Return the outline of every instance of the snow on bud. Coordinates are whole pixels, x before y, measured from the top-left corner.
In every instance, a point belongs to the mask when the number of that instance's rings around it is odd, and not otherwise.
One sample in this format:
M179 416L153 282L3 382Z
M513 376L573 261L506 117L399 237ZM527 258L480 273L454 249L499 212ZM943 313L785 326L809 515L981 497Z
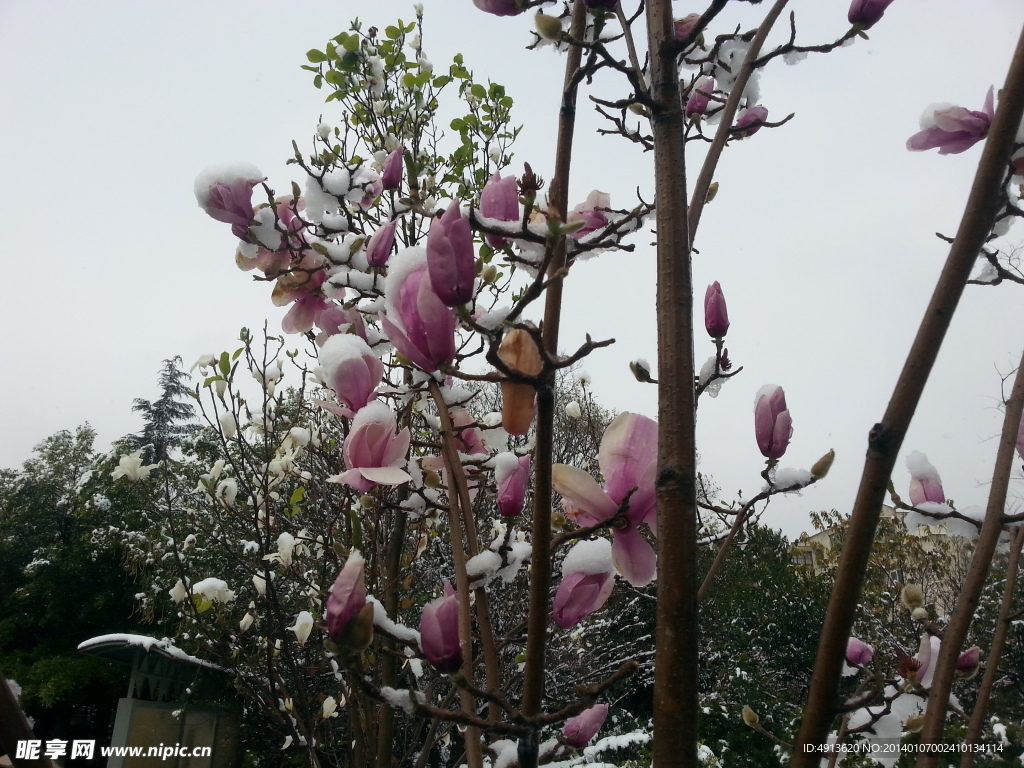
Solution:
M774 385L764 385L755 396L755 436L761 454L769 459L780 459L785 453L792 434L792 423L782 387Z
M385 288L385 312L380 316L385 332L398 351L423 371L430 373L451 362L455 355L455 339L456 317L454 311L443 303L433 289L424 248L406 248L391 260Z
M906 463L911 476L911 482L909 492L911 503L915 507L927 502L944 503L945 499L940 477L934 466L930 464L926 455L918 451L914 451L907 456Z
M922 130L909 138L906 145L909 151L924 151L938 147L940 155L962 153L983 139L988 133L994 114L994 90L990 87L981 111L968 110L962 107L947 105L933 105L926 110L921 119Z
M404 146L399 146L389 153L382 165L381 181L384 190L391 190L398 189L401 184L404 168Z
M849 23L860 26L864 28L869 28L879 21L888 7L894 0L853 0L848 12L848 19Z
M351 188L346 197L348 201L361 210L369 210L380 196L384 188L380 175L365 165L359 168L351 177Z
M320 123L317 127L316 131L318 136L323 140L328 140L332 134L333 130L332 126L325 123Z
M215 493L215 497L221 500L226 507L230 507L234 505L237 497L238 489L236 480L229 478L220 482L217 487Z
M874 648L856 637L852 637L848 639L846 654L846 660L851 664L863 666L868 664L873 660Z
M249 238L248 228L254 217L252 201L253 189L267 178L255 167L247 162L214 166L206 169L197 176L194 186L195 196L200 207L215 220L230 224L234 235L240 239L245 240Z
M727 308L723 293L719 282L716 281L707 287L704 302L705 326L708 333L711 337L717 339L725 336L730 325Z
M468 218L461 213L461 200L453 199L442 215L432 220L427 239L427 262L431 285L436 295L447 306L454 307L472 300L475 275L475 257L472 232Z
M522 512L529 483L531 463L531 458L529 454L519 457L510 452L499 453L494 459L495 473L495 482L497 486L497 507L500 514L504 517L514 517Z
M509 434L524 435L528 433L534 414L535 389L531 384L506 380L501 382L502 404L502 426ZM544 367L538 347L532 336L524 329L511 329L504 336L498 350L498 357L511 369L527 376L537 376Z
M420 647L428 661L441 673L450 674L457 672L462 666L463 656L459 636L459 606L457 594L449 583L445 583L443 596L436 599L424 606L421 616L420 629Z
M924 594L921 584L907 584L902 589L900 595L900 600L903 605L909 609L916 609L922 607L924 603Z
M755 106L742 111L736 120L733 135L738 138L745 138L751 136L759 130L767 119L768 115L768 110L762 106Z
M904 729L911 733L917 733L922 731L925 720L924 715L920 714L914 714L907 718L904 724Z
M397 224L397 220L388 223L377 230L370 238L366 247L366 256L368 265L372 267L381 267L386 266L395 242L395 235Z
M582 416L580 405L577 401L572 401L565 405L564 411L568 417L575 419L580 419Z
M611 542L603 538L578 542L569 552L562 563L562 579L553 602L553 616L558 625L567 629L573 627L587 616L603 607L610 595L614 586L615 566L613 562Z
M169 591L169 595L176 604L179 604L187 598L188 592L181 579L178 579L174 586Z
M384 375L384 365L362 337L352 334L336 334L327 338L320 350L319 359L324 381L327 386L334 390L339 401L355 413L377 398L376 388L380 385Z
M638 381L642 383L655 383L651 375L650 363L645 358L639 358L629 363L629 367L634 377Z
M295 624L287 629L294 632L300 645L304 646L311 632L314 623L311 613L304 610L299 613L296 618Z
M919 621L925 621L929 619L930 615L927 609L923 607L916 607L911 612L911 616L914 620Z
M586 710L579 715L566 721L562 731L563 738L568 745L578 748L584 748L602 727L607 717L609 708L607 704L600 704Z

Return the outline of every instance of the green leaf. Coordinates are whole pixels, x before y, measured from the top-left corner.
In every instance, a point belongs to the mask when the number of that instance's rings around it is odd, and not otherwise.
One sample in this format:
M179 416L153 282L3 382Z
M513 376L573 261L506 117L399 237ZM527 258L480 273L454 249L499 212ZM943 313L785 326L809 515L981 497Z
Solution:
M306 55L308 61L312 63L319 63L327 61L328 57L322 52L316 49L310 49Z
M416 86L417 80L416 76L412 72L408 72L403 75L402 81L404 86L408 88L413 88Z
M342 41L342 45L347 52L354 52L358 50L360 43L359 36L353 35Z
M214 383L225 379L221 376L213 376L206 379L203 384L203 388L208 388Z
M465 124L463 120L459 118L455 118L451 121L450 126L453 130L462 132L461 131L465 128Z
M388 26L385 30L385 34L388 39L395 40L401 36L402 32L397 27L393 26Z
M471 92L474 97L482 99L486 97L487 93L483 85L476 83L471 86Z
M445 86L452 81L452 77L443 75L434 78L433 83L434 88L441 88Z
M304 487L298 486L292 493L290 497L289 504L294 505L300 504L304 497L306 492Z

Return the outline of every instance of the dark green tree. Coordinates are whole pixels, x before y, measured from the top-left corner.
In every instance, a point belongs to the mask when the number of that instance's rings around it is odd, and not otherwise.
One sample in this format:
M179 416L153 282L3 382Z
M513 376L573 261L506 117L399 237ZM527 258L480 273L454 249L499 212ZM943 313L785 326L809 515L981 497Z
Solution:
M134 400L132 410L143 415L144 425L141 432L128 438L127 442L134 449L143 449L144 464L159 463L169 458L170 451L181 447L184 440L196 430L197 425L192 423L195 418L195 409L190 400L192 390L188 382L188 375L180 367L182 361L180 356L164 360L159 376L161 395L155 402L140 397Z
M95 431L87 424L73 431L60 431L40 443L20 470L0 471L0 672L22 685L22 707L36 722L37 737L107 739L117 699L125 693L127 674L120 666L77 654L77 644L91 637L112 632L138 632L138 617L133 615L138 580L123 569L124 549L97 542L93 532L114 522L129 523L133 510L144 506L140 494L147 493L146 485L112 481L110 474L117 460L94 452Z

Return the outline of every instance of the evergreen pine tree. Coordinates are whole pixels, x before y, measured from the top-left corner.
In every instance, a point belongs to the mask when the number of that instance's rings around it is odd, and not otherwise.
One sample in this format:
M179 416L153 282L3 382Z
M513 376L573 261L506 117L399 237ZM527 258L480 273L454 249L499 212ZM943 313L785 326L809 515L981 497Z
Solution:
M180 447L184 439L196 431L197 425L191 423L195 416L194 406L187 399L192 392L187 383L187 374L179 367L182 361L180 356L164 360L159 377L159 383L162 393L159 399L152 401L137 397L133 403L133 411L143 414L144 425L142 431L127 440L134 449L142 449L145 464L159 463L168 458L171 450Z

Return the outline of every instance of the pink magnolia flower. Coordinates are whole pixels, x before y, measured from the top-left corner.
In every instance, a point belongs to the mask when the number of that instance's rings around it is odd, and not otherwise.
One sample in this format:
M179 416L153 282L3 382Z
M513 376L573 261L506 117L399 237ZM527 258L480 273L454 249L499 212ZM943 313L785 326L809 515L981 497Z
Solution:
M514 16L523 13L524 9L520 8L516 0L473 0L474 5L481 10L499 16Z
M481 194L479 211L481 216L502 221L518 221L520 217L520 210L518 192L518 182L514 176L502 178L497 171L486 184ZM485 238L489 244L498 248L506 242L503 237L487 234Z
M411 476L404 470L411 440L408 427L395 434L397 423L395 414L382 402L374 401L362 407L352 420L351 429L344 442L343 456L348 469L340 474L328 478L328 482L344 483L360 492L366 492L376 485L399 485L410 480Z
M438 298L447 306L454 307L467 302L472 298L475 278L475 258L472 233L468 217L462 216L460 200L454 199L440 217L434 219L428 232L426 252L431 285Z
M433 290L428 272L426 252L422 248L414 247L403 251L392 259L385 287L385 311L381 316L382 325L390 340L399 352L424 371L431 373L443 365L451 362L455 355L455 338L456 316L453 310L444 304Z
M860 25L865 28L871 27L881 19L885 11L894 0L853 0L848 12L848 19L851 24Z
M768 115L768 109L762 106L755 106L747 109L740 113L736 121L733 131L733 135L740 138L745 138L751 136L759 130L767 119Z
M488 455L489 451L484 442L479 429L473 426L475 420L470 412L462 407L452 412L452 421L456 431L456 443L459 451L467 456L480 455Z
M312 329L317 322L320 316L330 305L323 297L316 294L306 293L296 299L282 320L282 330L286 333L291 334L304 333Z
M347 195L347 199L358 208L366 210L373 206L383 191L384 185L380 175L364 164L353 173L351 179L351 188Z
M519 457L509 451L497 455L494 460L495 472L495 480L497 487L497 507L500 514L505 517L514 517L522 512L529 483L531 464L531 458L529 454Z
M599 450L599 465L606 482L603 489L587 472L567 465L555 464L552 469L553 488L571 503L566 507L574 509L574 520L581 525L592 525L604 522L614 517L622 503L631 490L623 527L613 529L612 558L616 570L634 586L642 586L653 580L656 572L656 556L652 547L640 534L638 526L645 522L655 531L656 527L655 489L654 484L657 459L658 426L654 420L625 411L614 419L603 434Z
M422 611L420 626L420 647L428 661L439 671L445 674L455 673L462 667L463 657L459 636L459 607L457 594L447 581L444 586L444 595L425 605Z
M195 182L194 190L197 201L206 213L217 221L231 224L233 234L243 240L249 240L248 228L254 217L252 198L253 189L266 178L256 167L246 163L212 167L200 173Z
M320 349L319 359L325 383L334 390L339 400L353 412L357 412L377 397L376 389L384 376L384 365L363 339L353 334L338 334L328 338Z
M857 638L851 637L848 641L846 653L846 658L849 663L863 666L869 664L873 658L874 651L873 647Z
M964 678L969 678L974 676L979 670L981 649L977 646L973 646L960 654L956 662L955 669L959 677Z
M909 492L911 503L914 507L927 502L944 503L946 499L938 472L922 452L914 451L907 456L907 466L911 476L911 482Z
M774 385L764 385L755 396L755 436L762 455L769 459L778 459L783 456L788 446L792 433L792 424L782 387Z
M615 568L612 559L611 544L606 538L578 542L568 553L562 563L562 579L553 602L553 615L557 624L566 629L574 626L587 616L603 607L610 595L614 585Z
M699 13L691 13L681 19L675 20L673 27L673 35L675 39L683 40L689 37L701 16Z
M565 723L562 733L566 743L577 748L584 748L597 733L603 725L607 717L609 707L605 704L600 704L586 710L578 716L571 718Z
M339 642L342 634L353 618L366 604L366 593L364 577L365 561L359 550L353 550L338 575L331 590L326 609L326 619L328 635L335 643Z
M785 403L785 393L782 388L770 383L758 390L754 400L754 434L758 441L758 448L766 459L780 459L790 444L790 439L793 435L793 420Z
M390 257L391 252L394 245L397 220L388 223L377 230L370 238L366 247L366 255L369 266L374 267L382 267L386 265Z
M707 289L704 301L705 325L707 331L712 338L723 338L726 334L730 326L725 299L719 282L715 280Z
M404 147L399 146L389 154L382 164L381 182L384 190L393 190L400 187L402 179L404 167Z
M367 341L365 322L360 312L355 309L347 309L336 304L332 304L319 315L316 322L322 333L318 334L316 341L318 345L322 346L330 336L350 332Z
M588 196L585 202L576 206L567 214L567 223L570 224L581 221L585 224L569 236L578 239L607 225L608 221L607 211L597 209L606 209L610 207L610 195L594 189Z
M710 98L714 91L714 79L711 77L704 77L696 82L687 100L685 107L685 113L687 117L695 115L703 115L709 106Z
M940 105L928 108L921 119L921 131L907 139L907 149L913 151L922 151L938 147L940 154L955 154L962 153L981 140L987 135L994 113L994 98L993 87L989 88L982 111L972 111L958 106Z
M940 638L925 633L921 637L918 654L915 656L918 666L915 672L916 679L922 687L929 688L933 678L940 650Z

